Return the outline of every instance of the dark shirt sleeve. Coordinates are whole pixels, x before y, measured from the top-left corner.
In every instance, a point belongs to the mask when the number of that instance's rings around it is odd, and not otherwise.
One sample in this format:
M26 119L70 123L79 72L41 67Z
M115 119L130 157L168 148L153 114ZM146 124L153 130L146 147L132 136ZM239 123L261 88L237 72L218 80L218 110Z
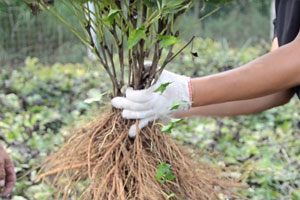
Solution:
M276 0L275 5L276 17L277 18L273 21L275 26L274 31L274 36L278 38L278 42L279 46L282 46L291 42L296 38L299 32L300 26L300 0ZM300 99L300 86L298 86L293 88L293 89Z
M294 91L297 95L300 100L300 86L296 86L298 87L293 88Z

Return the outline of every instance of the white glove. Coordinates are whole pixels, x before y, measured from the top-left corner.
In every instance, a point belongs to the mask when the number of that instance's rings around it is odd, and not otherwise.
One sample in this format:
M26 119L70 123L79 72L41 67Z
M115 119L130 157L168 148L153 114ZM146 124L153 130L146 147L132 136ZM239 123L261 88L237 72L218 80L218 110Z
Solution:
M131 88L126 89L126 97L116 97L112 99L112 105L119 109L124 109L122 113L123 118L128 119L140 119L139 124L139 130L148 125L147 124L151 121L173 114L178 111L187 110L189 109L192 103L191 98L191 93L190 78L185 76L180 75L164 70L158 80L156 84L147 89L141 90L134 90ZM136 131L136 125L131 125L129 132L129 137L135 137ZM166 88L164 92L153 92L158 88L165 83L170 83ZM176 111L171 109L174 103L178 103L183 102Z

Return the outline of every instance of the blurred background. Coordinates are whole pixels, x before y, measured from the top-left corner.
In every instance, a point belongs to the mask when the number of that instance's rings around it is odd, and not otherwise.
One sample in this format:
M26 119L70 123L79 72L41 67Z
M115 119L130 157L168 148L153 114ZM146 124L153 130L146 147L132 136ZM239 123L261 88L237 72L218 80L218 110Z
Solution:
M37 17L33 16L27 6L21 0L12 0L8 1L0 0L0 65L17 65L23 63L26 57L30 56L39 58L42 63L53 63L57 62L64 63L71 63L82 62L87 53L86 47L82 44L70 30L47 13L43 12ZM204 15L203 10L213 10L213 6L208 4L204 8L199 4L189 13L185 15L180 25L182 30L189 28L184 35L184 39L188 39L194 36L205 38L210 38L217 41L225 41L227 46L234 47L239 47L259 43L264 43L269 44L271 35L271 9L275 6L271 6L271 1L267 0L236 0L235 2L227 5L220 10L201 22L196 23L197 19ZM66 19L72 24L76 25L76 17L71 15L69 10L58 1L56 4L63 16L70 16Z
M55 192L48 182L35 182L37 165L48 155L60 147L71 130L81 125L97 115L99 109L109 103L110 82L99 62L93 60L85 47L72 32L47 13L41 12L38 17L34 16L20 0L0 0L0 138L15 164L18 180L12 195L2 199L25 200L39 200L54 199ZM256 115L226 118L215 118L199 117L188 120L172 131L172 137L195 150L202 152L202 159L208 163L235 168L241 168L245 176L244 181L249 185L249 189L238 191L245 199L258 200L300 200L300 125L299 100L295 97L289 104ZM274 17L274 0L235 0L201 22L195 23L198 19L214 9L215 5L197 6L185 16L179 26L185 33L183 39L188 40L193 36L197 36L193 43L193 47L188 47L168 66L169 70L189 76L202 76L228 70L242 65L268 52L272 38L272 21ZM56 6L69 21L76 26L76 18L72 16L66 8L57 1ZM190 52L197 52L199 56L194 58ZM237 177L242 174L232 174Z

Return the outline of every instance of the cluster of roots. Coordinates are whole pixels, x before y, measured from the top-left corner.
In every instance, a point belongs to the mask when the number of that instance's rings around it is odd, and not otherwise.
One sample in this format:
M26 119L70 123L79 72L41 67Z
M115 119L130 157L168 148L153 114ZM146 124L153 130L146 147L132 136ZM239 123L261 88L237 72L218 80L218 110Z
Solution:
M220 168L203 163L198 160L195 155L187 151L180 145L174 141L167 135L161 133L159 125L150 125L139 132L134 140L128 137L128 130L133 121L127 121L122 119L120 112L116 111L110 111L103 114L98 118L83 128L77 130L72 133L60 150L55 153L46 159L42 166L39 178L50 180L57 190L57 199L109 200L162 200L170 198L171 193L172 199L185 200L205 200L209 199L216 200L225 195L232 195L228 187L236 186L238 185L224 176ZM162 162L171 165L171 171L175 178L175 180L163 182L156 180L157 168Z

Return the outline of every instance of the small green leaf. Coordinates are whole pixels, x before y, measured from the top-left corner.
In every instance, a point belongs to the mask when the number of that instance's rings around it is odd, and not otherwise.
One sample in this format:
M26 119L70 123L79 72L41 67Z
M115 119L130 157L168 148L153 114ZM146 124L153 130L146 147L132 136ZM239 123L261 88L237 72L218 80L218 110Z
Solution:
M94 102L100 102L101 98L102 97L98 97L98 99L96 96L95 98L91 98L87 99L84 100L84 103L89 104L93 103Z
M166 1L168 2L164 5L169 8L173 8L173 9L178 7L186 1L184 0L174 0L170 1Z
M156 180L158 181L163 178L163 177L165 174L165 169L166 165L165 167L166 164L164 163L160 163L162 164L158 165L157 170L158 168L157 173Z
M181 123L185 120L183 119L172 118L171 121L171 123L175 124L173 125L180 123Z
M159 45L160 48L166 48L179 42L179 39L177 37L169 35L158 35L158 38L156 39L160 40Z
M155 0L143 0L143 2L146 6L151 8L156 6L157 5Z
M167 200L171 199L172 198L176 197L177 196L173 193L167 196Z
M165 178L165 180L170 180L171 181L175 179L175 177L171 172L170 170L166 175Z
M130 49L135 45L142 39L146 39L146 36L144 27L143 26L137 29L132 30L129 36L127 44L127 48L128 50Z
M172 173L170 169L171 169L171 165L167 164L164 162L161 163L161 164L157 166L158 171L157 172L156 180L158 181L161 180L161 183L164 183L169 180L170 181L174 180L175 178L175 177Z
M114 23L114 19L116 15L120 12L122 11L118 9L111 9L109 13L103 20L110 23L112 25Z
M180 123L184 121L184 119L178 119L172 118L170 123L169 124L162 127L161 132L164 133L171 133L172 129L175 128L176 124Z
M174 123L171 123L167 125L162 127L161 132L164 133L171 133L171 132L174 127Z
M153 91L156 92L160 92L161 95L164 91L165 91L167 86L171 84L171 82L165 82L167 83L162 83L158 88Z
M187 105L189 104L187 102L183 102L179 101L180 102L173 102L172 107L171 106L170 110L178 110L180 106Z

